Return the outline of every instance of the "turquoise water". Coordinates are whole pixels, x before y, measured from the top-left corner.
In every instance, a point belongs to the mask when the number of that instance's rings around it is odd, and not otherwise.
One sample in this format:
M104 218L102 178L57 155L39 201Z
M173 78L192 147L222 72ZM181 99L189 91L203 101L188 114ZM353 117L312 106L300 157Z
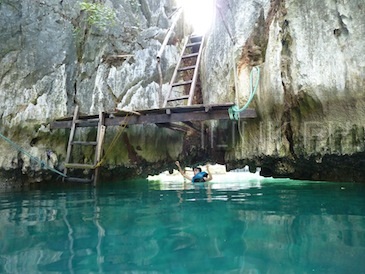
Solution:
M246 179L237 174L235 179L194 186L177 182L136 181L113 183L106 183L95 189L86 186L70 187L61 186L0 193L0 273L251 273L365 273L365 185L349 183L327 183L255 178Z

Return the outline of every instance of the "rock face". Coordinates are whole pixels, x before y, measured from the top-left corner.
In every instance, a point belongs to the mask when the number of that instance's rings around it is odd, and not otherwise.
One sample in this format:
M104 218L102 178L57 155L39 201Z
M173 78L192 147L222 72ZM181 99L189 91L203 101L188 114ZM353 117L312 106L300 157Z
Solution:
M35 181L44 180L49 174L22 152L25 151L50 165L62 169L68 132L64 131L51 132L48 125L52 120L72 114L75 104L79 104L82 114L94 114L101 110L110 111L118 107L130 109L144 109L158 106L159 77L156 57L168 28L176 6L173 1L107 1L95 6L98 10L97 15L82 7L83 1L72 0L52 1L24 1L6 0L0 2L0 31L1 35L0 56L0 91L1 133L21 147L21 151L2 141L0 163L4 180L20 181L18 180ZM162 91L166 88L170 71L174 69L179 53L176 42L181 30L175 28L175 32L165 50L161 62L165 77ZM148 161L155 154L155 162L169 155L175 159L178 156L174 147L181 148L181 143L170 142L172 146L166 146L149 155ZM124 163L131 167L135 167L135 163L129 160L128 151L134 143L115 150L121 153L116 161L111 155L110 163L120 165ZM144 143L135 145L150 148L151 144L146 142L146 136L150 134L163 135L164 130L157 132L156 127L150 126L143 130L144 138L137 138ZM140 134L141 129L135 128L128 131L128 134ZM52 162L46 152L50 150L56 157ZM115 19L107 17L105 11L110 11ZM89 157L86 150L84 157ZM98 19L90 20L91 16ZM114 134L111 128L110 135Z
M252 167L261 166L263 175L307 179L353 181L364 181L364 111L365 63L363 38L365 34L364 3L360 0L346 1L242 0L232 1L218 0L215 23L207 35L200 74L202 95L205 103L237 102L240 106L247 102L251 70L255 67L260 68L260 78L257 92L250 106L256 109L259 118L247 121L208 122L201 126L201 132L182 133L154 126L130 126L123 135L122 142L108 156L103 174L108 174L107 180L124 176L143 176L172 168L176 159L183 159L187 165L209 160L227 164L230 169L248 164ZM49 124L52 120L71 114L77 103L84 114L95 114L101 110L110 111L117 107L129 109L157 108L168 87L168 83L179 56L186 28L181 21L163 53L161 62L163 77L161 87L156 56L173 18L176 5L173 0L157 1L148 0L138 1L108 0L99 5L99 13L105 9L116 15L113 21L105 15L90 22L90 12L81 5L82 1L70 0L53 1L3 0L0 4L0 89L1 133L16 143L25 151L59 169L63 169L68 135L68 130L50 131ZM54 178L54 174L45 170L19 150L1 141L0 165L2 181L37 181ZM118 129L107 130L106 148ZM90 158L89 151L82 151L79 157ZM91 132L82 132L81 139Z
M238 122L238 126L243 133L232 151L226 153L225 159L233 167L245 163L262 166L262 173L268 175L307 179L354 181L363 181L364 129L364 114L365 58L359 53L365 50L365 45L360 39L365 33L365 20L361 15L365 8L363 1L290 1L236 1L232 4L222 0L220 8L221 14L210 38L205 56L217 56L217 58L205 58L205 68L216 68L204 77L203 88L216 91L207 98L211 102L234 95L234 84L233 63L237 64L237 90L242 104L248 96L249 73L254 65L261 69L259 89L253 103L260 116L254 121Z

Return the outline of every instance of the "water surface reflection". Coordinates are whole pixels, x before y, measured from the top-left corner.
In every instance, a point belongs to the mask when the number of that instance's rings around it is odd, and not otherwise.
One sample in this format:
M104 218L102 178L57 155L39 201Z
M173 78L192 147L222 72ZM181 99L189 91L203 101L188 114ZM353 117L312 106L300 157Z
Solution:
M126 272L183 273L331 273L361 273L365 268L365 219L364 186L355 184L322 183L254 178L220 181L200 185L184 184L180 182L157 182L145 181L123 182L114 184L106 183L96 189L83 186L66 189L62 187L48 189L44 188L13 193L7 192L0 194L0 273L122 273Z

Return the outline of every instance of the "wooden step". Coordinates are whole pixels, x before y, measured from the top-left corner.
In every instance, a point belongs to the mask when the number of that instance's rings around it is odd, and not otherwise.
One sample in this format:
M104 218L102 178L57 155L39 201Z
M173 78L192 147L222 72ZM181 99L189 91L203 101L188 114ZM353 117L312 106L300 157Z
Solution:
M95 167L95 165L88 164L72 163L65 163L65 167L67 168L74 169L94 169Z
M81 183L89 183L93 182L93 178L84 178L72 177L68 177L64 179L68 182Z
M172 84L172 87L183 86L184 85L188 85L192 83L192 80L190 80L188 81L180 82Z
M201 45L201 41L199 42L194 42L186 45L186 48L195 46L200 45Z
M73 141L72 144L75 145L89 145L93 146L97 145L97 142L95 141Z
M174 98L170 98L167 100L168 102L181 100L185 100L189 99L189 95L187 95L183 96Z
M192 66L190 66L179 68L178 71L183 71L195 69L197 67L194 65Z
M190 54L184 55L180 58L182 59L185 59L190 58L197 57L199 53L194 53Z
M203 39L203 36L190 36L189 40L191 44L192 43L201 43Z

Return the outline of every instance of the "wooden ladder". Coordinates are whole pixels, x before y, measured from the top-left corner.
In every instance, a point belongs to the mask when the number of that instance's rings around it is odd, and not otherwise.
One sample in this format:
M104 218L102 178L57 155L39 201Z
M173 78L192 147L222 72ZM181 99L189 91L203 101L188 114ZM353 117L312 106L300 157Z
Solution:
M193 102L195 89L198 78L199 66L201 58L202 48L204 37L200 36L190 35L186 41L183 48L181 55L174 72L172 78L170 82L170 87L167 95L164 102L163 107L167 107L167 104L172 102L179 101L184 101L186 105L190 106ZM182 85L184 88L184 93L185 94L181 95L181 89Z
M101 159L102 151L102 147L104 139L106 127L104 124L105 120L103 111L99 113L99 117L97 118L79 119L79 106L76 106L73 118L68 142L67 151L65 162L64 175L67 176L66 180L76 182L93 183L94 187L97 182L99 174L99 168L97 165ZM73 163L69 161L72 159L72 155L73 147L77 145L80 146L93 146L95 155L94 156L93 163ZM97 126L97 135L95 141L80 141L74 140L77 127L85 127L93 127ZM69 169L76 170L93 170L92 178L83 178L68 176L67 175Z

